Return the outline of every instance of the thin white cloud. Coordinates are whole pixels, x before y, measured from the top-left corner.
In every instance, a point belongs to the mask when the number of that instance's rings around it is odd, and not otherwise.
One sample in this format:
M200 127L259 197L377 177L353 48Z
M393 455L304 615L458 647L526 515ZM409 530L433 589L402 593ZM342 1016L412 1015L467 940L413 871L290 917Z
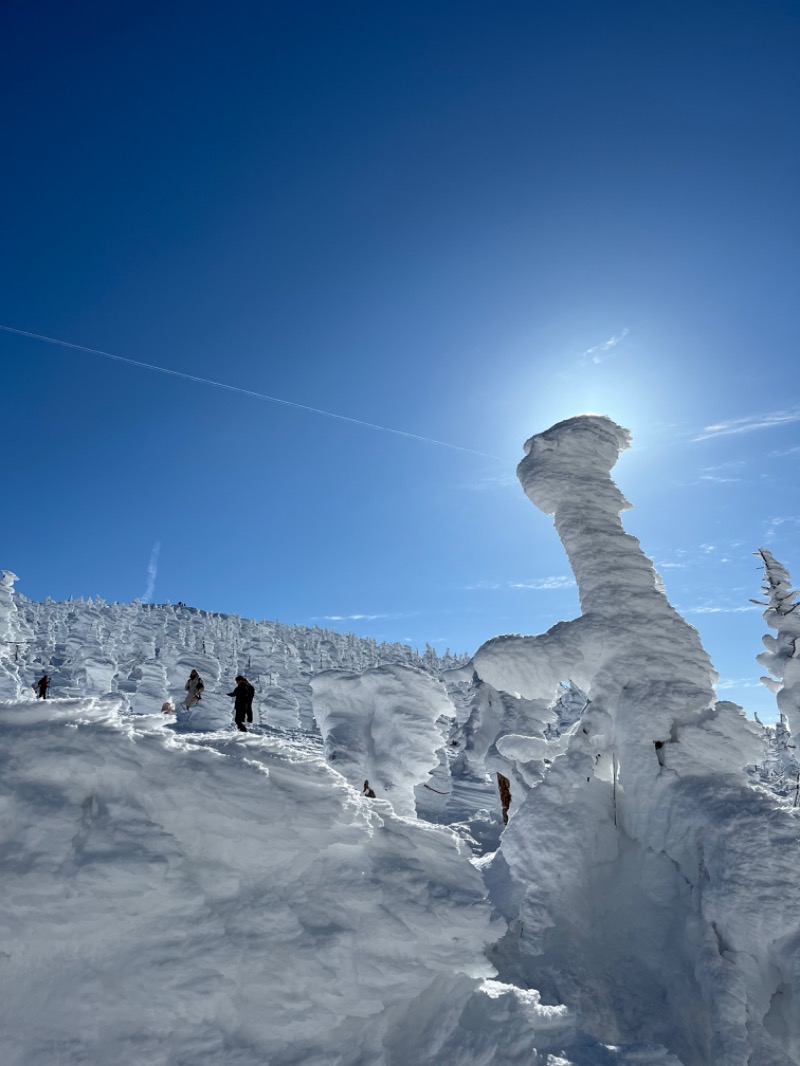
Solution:
M518 481L515 472L512 471L495 476L486 476L464 483L462 487L469 491L483 491L497 489L518 488Z
M604 342L588 349L583 352L580 357L581 360L589 360L597 365L602 362L606 356L606 354L619 344L629 333L629 329L626 326L620 333L614 335Z
M691 553L686 549L673 549L670 553L678 558L666 561L656 558L654 563L656 570L685 569L692 567L714 565L718 563L729 563L733 557L738 554L743 545L741 541L732 541L721 544L704 543L696 546Z
M372 620L398 618L402 616L385 613L367 614L365 612L345 615L335 615L317 616L316 620L320 620L336 622L349 621Z
M785 517L777 517L772 519L767 523L767 527L764 536L766 542L772 541L781 531L781 526L787 526L795 529L800 522L800 518L793 516L787 516Z
M142 603L150 603L153 596L158 567L158 563L160 551L160 542L156 542L152 550L147 570L147 575L146 588L141 600Z
M750 416L719 423L704 427L701 434L692 439L696 442L728 435L740 434L763 429L768 429L800 421L800 409L790 409L790 410Z
M800 445L786 449L770 451L769 456L771 458L782 457L795 454L800 453Z
M569 588L574 586L575 582L573 578L564 576L555 576L531 582L521 583L509 583L508 587L515 589L542 590L549 590Z
M747 483L754 484L756 480L766 477L766 474L749 469L750 464L743 462L730 462L701 468L698 477L698 482L709 482L713 484L743 484Z
M576 586L573 577L563 576L554 576L527 582L505 582L507 583L484 581L462 587L469 591L496 591L502 589L547 590L553 590L569 588Z
M716 687L718 691L734 689L747 688L759 689L763 686L760 681L751 677L752 678L730 679L722 680L717 683Z
M693 608L685 609L683 613L690 614L744 613L759 610L758 606L753 605L751 606L738 606L734 607L728 606L702 606Z
M724 462L700 468L704 473L711 474L717 473L721 471L729 471L733 469L740 469L748 464L743 460L729 460Z

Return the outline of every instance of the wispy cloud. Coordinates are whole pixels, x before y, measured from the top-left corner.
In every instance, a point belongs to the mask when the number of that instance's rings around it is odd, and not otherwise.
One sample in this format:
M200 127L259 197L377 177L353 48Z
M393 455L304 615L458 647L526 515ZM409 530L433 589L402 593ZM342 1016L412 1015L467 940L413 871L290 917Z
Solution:
M547 590L553 590L569 588L576 586L573 577L563 576L554 576L527 582L499 582L483 581L464 586L464 590L475 591L494 591L502 589Z
M695 441L700 441L728 435L740 434L763 429L768 429L800 421L800 409L795 408L789 410L749 416L718 423L704 427L702 433L692 439Z
M574 586L575 582L573 578L565 576L556 576L529 582L513 583L509 583L509 588L518 589L541 590L549 590L569 588Z
M462 487L469 491L481 491L512 488L519 489L519 484L515 473L512 469L511 471L495 476L486 476L464 483Z
M778 450L774 450L769 453L769 457L772 458L782 457L800 453L800 445L786 449Z
M747 465L743 460L730 460L718 464L702 467L699 476L699 480L718 484L741 483L743 479L740 474Z
M791 529L795 529L800 522L799 518L795 516L787 516L785 517L777 517L769 520L764 536L766 542L772 541L781 531L781 526L787 526Z
M760 689L762 686L759 680L749 677L750 678L730 679L722 680L717 683L716 687L718 691L746 688L756 688Z
M691 551L684 549L673 549L671 553L672 558L663 559L659 558L657 552L654 562L656 570L686 569L697 567L705 567L728 563L742 554L741 550L744 546L741 541L725 541L720 544L704 543L693 547ZM765 539L769 539L769 534L765 534Z
M160 549L160 542L156 542L152 550L147 569L147 578L145 591L140 601L147 604L151 601L154 591L157 574Z
M708 474L718 474L718 476L724 476L720 472L725 471L730 472L735 469L740 469L747 465L747 461L739 459L740 460L731 460L708 466L701 467L702 472Z
M586 350L581 354L580 359L584 361L588 360L595 364L599 364L607 357L607 353L617 346L630 332L626 326L619 334L614 335L604 342Z
M385 613L377 613L373 614L361 613L353 613L355 614L318 616L313 620L319 620L335 622L349 621L376 620L405 617L404 615Z
M755 611L760 609L757 605L745 606L716 606L711 605L685 609L684 608L683 613L688 614L696 614L741 613Z
M343 614L332 614L320 616L312 616L310 621L315 623L324 622L332 622L336 623L347 622L386 620L403 620L417 618L429 612L415 611L381 612L358 612ZM437 612L447 614L447 610Z

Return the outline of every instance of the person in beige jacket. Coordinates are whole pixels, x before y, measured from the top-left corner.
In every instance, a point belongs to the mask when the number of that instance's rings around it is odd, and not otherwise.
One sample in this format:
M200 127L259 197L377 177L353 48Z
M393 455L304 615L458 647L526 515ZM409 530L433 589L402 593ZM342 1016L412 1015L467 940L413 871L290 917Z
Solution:
M188 710L195 706L200 701L204 687L204 683L197 670L193 669L185 685L185 689L187 693L182 705Z

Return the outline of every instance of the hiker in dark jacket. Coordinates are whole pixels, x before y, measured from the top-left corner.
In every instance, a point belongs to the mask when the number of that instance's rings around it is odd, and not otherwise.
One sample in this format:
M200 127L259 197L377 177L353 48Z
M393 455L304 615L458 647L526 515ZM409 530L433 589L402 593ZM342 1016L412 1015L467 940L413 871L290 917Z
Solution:
M50 679L45 672L42 677L36 682L36 688L38 692L37 699L46 699L48 688L50 684Z
M234 707L235 713L234 720L238 730L246 732L248 731L244 724L245 720L252 723L253 719L252 705L254 694L254 688L243 675L236 675L236 688L226 695L234 698Z

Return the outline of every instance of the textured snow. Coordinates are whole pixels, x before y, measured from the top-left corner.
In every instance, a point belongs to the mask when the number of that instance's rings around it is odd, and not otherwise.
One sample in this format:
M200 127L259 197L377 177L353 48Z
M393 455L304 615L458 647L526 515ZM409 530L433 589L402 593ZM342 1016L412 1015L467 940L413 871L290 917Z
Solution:
M714 694L715 672L696 632L668 602L662 580L620 517L629 506L610 474L631 436L604 416L580 416L530 438L517 472L526 495L553 520L578 584L582 614L538 635L497 636L465 662L333 634L164 605L30 602L16 592L11 571L0 579L0 724L3 884L0 956L0 1061L11 1066L200 1066L506 1066L799 1066L800 1055L800 823L785 781L794 759L798 698L795 601L788 570L765 552L770 635L759 661L771 672L782 715L780 727L768 730ZM257 686L256 725L248 736L232 732L229 691L239 671ZM178 704L192 667L207 684L200 707L174 716L160 713L165 699ZM50 701L35 701L30 686L44 668L53 678ZM511 783L508 825L502 819L500 780ZM377 798L361 794L368 778Z
M451 831L396 819L388 805L365 802L321 757L277 738L175 733L159 718L121 718L116 707L99 708L94 701L61 701L46 708L22 703L2 711L4 763L2 776L4 881L3 909L13 919L2 940L2 1062L45 1066L87 1062L184 1063L345 1062L353 1043L364 1061L381 1061L384 1039L402 1048L404 1035L396 1029L423 993L446 999L454 987L466 1001L492 971L481 950L493 934L482 882Z
M494 687L533 699L551 696L558 681L569 677L587 693L588 705L540 784L530 790L505 832L494 864L498 881L507 880L505 912L513 928L494 954L501 971L566 1002L591 1022L591 1032L610 1042L629 1040L639 1031L671 1048L685 1063L790 1063L800 1054L800 1018L789 1019L798 995L797 945L800 941L800 887L796 819L750 785L744 768L760 756L762 736L735 705L714 701L714 672L695 630L668 604L660 578L618 516L628 505L608 474L629 436L604 417L571 419L528 441L517 473L528 497L553 518L578 584L583 615L538 637L505 637L489 642L474 656L475 671ZM542 754L541 746L508 739L497 746L520 757Z
M383 666L357 674L330 671L316 675L312 682L314 714L323 737L325 756L355 786L360 787L366 779L377 796L390 800L397 814L416 815L416 789L440 763L438 753L444 745L447 729L438 725L439 718L449 724L456 716L443 684L423 672L400 666Z
M789 571L766 549L762 548L758 552L765 566L765 591L769 598L769 605L763 616L770 628L776 631L776 636L766 635L763 640L766 650L757 657L759 661L776 679L761 678L776 693L778 707L793 735L800 738L800 648L797 643L800 638L800 615L797 592L793 588Z

